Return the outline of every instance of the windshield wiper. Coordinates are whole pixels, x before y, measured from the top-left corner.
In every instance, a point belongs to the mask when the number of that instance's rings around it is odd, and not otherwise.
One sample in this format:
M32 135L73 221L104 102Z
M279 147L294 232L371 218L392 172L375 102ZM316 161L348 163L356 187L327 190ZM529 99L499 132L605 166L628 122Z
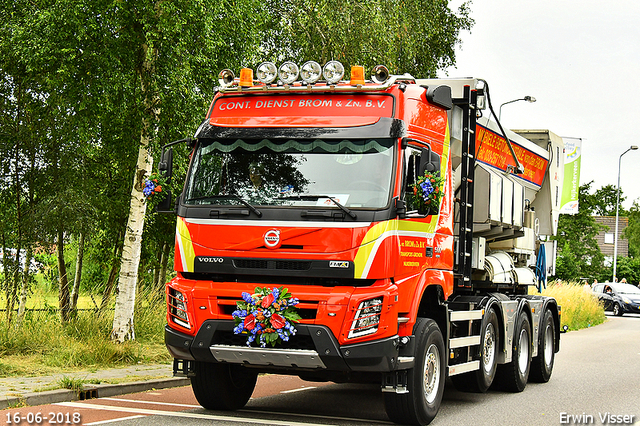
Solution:
M196 197L186 200L187 202L190 201L205 200L209 199L213 200L222 199L233 199L238 201L242 204L250 209L256 216L261 217L262 213L258 209L248 202L243 199L239 196L234 194L229 194L225 195L213 195Z
M339 208L353 219L356 219L357 217L356 213L355 213L337 201L334 197L327 195L304 194L302 195L295 195L283 197L278 197L281 199L301 199L299 200L308 199L314 199L327 198L330 200Z

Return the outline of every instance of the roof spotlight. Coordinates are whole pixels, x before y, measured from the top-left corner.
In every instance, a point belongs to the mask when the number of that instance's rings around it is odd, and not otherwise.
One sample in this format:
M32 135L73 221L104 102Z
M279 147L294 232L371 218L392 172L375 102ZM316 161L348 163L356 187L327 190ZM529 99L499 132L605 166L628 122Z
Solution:
M340 62L332 60L325 64L323 71L323 75L328 84L334 84L338 82L343 78L344 74L344 67Z
M301 68L300 73L302 79L305 83L312 84L318 81L322 74L322 69L318 62L312 61L308 61L303 64Z
M256 73L257 79L261 82L265 84L271 84L275 80L278 75L278 72L275 64L271 62L262 62L257 68Z
M389 78L390 74L388 68L383 65L377 65L373 70L371 78L377 84L383 84Z
M219 74L219 85L223 87L228 87L233 84L235 77L234 73L231 70L227 69L223 69Z
M289 61L284 63L280 66L278 72L278 77L283 83L288 85L291 84L297 80L299 73L299 67L294 63Z

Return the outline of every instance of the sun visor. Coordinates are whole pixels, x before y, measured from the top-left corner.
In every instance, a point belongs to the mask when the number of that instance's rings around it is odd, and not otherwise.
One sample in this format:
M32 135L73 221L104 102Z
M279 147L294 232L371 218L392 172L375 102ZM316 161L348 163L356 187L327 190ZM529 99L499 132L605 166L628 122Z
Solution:
M376 123L380 117L393 117L394 109L394 97L388 94L360 94L349 96L328 93L324 94L259 95L220 96L215 100L210 111L209 122L212 126L229 127L237 126L242 127L344 127L362 126Z

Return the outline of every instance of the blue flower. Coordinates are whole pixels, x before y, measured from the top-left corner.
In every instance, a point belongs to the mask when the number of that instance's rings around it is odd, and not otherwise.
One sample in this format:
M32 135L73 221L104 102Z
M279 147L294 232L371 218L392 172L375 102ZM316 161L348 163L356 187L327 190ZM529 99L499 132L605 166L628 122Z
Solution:
M291 298L290 300L289 298L288 304L289 306L293 306L299 303L299 299L297 298Z
M253 304L253 300L251 296L252 295L247 292L243 292L242 295L243 300L248 303Z
M239 323L237 327L234 328L234 334L241 334L244 330L244 321L243 321Z
M143 189L143 194L147 197L154 193L155 189L155 185L154 184L151 180L147 179L145 181L145 185Z
M279 288L274 287L272 291L273 296L277 299L278 299L280 292Z
M245 310L238 310L240 309L233 311L232 316L235 318L243 318L247 316L247 311Z
M423 193L423 198L427 201L429 196L434 190L434 189L429 180L426 180L420 184L421 189L422 187Z

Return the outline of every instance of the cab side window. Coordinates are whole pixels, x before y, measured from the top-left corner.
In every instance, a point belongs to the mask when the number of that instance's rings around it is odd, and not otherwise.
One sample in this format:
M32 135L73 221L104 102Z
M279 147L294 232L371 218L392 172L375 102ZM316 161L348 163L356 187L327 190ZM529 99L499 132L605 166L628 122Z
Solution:
M424 176L425 172L438 173L440 168L440 156L432 151L430 146L420 148L412 146L406 148L404 152L404 167L405 171L404 176L404 199L407 204L407 212L418 210L418 206L412 205L412 199L414 198L407 195L413 194L414 186L420 177Z

